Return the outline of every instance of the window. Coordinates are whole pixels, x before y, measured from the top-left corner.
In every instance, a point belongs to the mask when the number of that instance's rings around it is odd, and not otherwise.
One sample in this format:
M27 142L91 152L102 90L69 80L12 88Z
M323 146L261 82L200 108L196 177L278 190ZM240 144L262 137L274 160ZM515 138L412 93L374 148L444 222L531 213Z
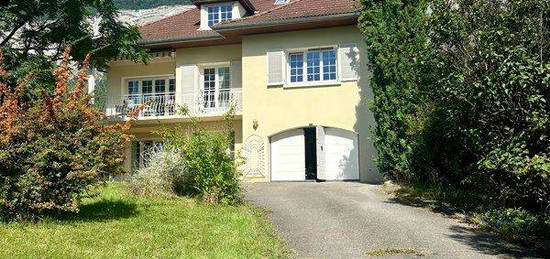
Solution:
M129 79L126 81L127 89L126 95L121 96L121 103L116 105L115 109L121 113L130 113L137 105L147 103L149 104L143 109L140 115L145 116L150 116L173 115L175 112L175 79L168 77L157 77L137 79Z
M333 81L337 80L337 57L335 49L317 49L301 52L293 52L288 55L289 61L290 83L313 82Z
M298 82L302 82L303 80L303 54L301 53L292 53L294 54L290 54L290 67L291 71L290 72L291 78L291 82L293 83Z
M318 51L307 52L307 81L320 81L321 67L320 52Z
M148 166L151 160L153 154L163 151L164 147L164 143L161 141L157 141L147 140L145 141L134 141L132 149L133 155L133 163L134 169L137 169Z
M152 87L152 80L146 80L142 81L142 94L148 94L152 93L153 88Z
M215 107L215 101L214 96L215 98L216 82L216 69L214 68L210 68L208 69L204 69L204 86L203 90L204 102L204 107L207 108Z
M231 5L225 5L220 7L221 18L220 20L221 22L231 20L232 18L232 9L233 9Z
M219 67L217 68L205 68L203 71L203 99L205 108L226 107L229 103L231 82L230 67Z
M175 92L176 83L175 85L175 79L169 79L169 92Z
M208 26L211 27L212 25L232 19L232 12L233 6L231 5L219 5L217 6L211 6L207 7L208 17Z
M163 93L165 92L165 88L166 82L163 78L162 80L155 80L155 93Z
M138 94L139 92L139 81L135 80L129 80L128 83L128 94Z
M172 77L159 77L155 78L133 79L127 79L127 95L146 95L155 94L155 95L175 92L175 79ZM166 85L168 85L168 90L166 86Z
M327 50L322 52L323 72L323 80L336 80L336 54L335 50Z

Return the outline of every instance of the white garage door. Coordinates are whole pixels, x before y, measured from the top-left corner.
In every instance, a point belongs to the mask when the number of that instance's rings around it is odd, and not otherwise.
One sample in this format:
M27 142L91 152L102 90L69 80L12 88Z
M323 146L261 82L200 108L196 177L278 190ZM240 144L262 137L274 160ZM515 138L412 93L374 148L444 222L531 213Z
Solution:
M298 129L285 132L272 137L271 140L271 181L301 181L305 180L305 158L304 135L303 129Z
M358 151L358 144L357 135L351 132L334 128L325 128L325 157L326 165L325 170L326 176L326 180L359 180Z

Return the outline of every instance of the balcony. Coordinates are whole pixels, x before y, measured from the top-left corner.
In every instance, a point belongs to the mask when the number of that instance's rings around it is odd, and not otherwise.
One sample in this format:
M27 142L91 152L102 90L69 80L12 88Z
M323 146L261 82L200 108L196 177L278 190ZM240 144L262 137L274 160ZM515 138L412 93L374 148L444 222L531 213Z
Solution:
M117 96L108 96L106 106L106 116L125 119L127 115L133 111L139 106L144 104L144 108L140 112L137 119L140 120L155 119L182 118L191 116L196 117L206 117L221 116L229 111L233 107L238 115L242 110L242 89L238 88L233 88L229 89L221 89L217 91L203 92L195 94L182 94L173 92L146 94L137 94ZM187 111L187 115L181 112L182 109Z

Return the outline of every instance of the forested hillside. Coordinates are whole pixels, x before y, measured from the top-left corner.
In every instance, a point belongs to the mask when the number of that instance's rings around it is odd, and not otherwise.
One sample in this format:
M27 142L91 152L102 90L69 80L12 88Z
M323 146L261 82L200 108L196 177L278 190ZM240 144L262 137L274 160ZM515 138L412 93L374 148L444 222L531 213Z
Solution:
M189 0L113 0L120 9L146 9L153 8L161 6L186 5L190 5L191 4Z

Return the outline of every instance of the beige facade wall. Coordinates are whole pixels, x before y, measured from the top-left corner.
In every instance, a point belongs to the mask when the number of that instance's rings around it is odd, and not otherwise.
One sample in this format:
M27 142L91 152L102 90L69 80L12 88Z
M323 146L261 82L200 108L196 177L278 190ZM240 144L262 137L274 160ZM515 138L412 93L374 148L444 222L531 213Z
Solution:
M269 150L269 137L281 132L295 128L306 127L310 125L332 127L353 131L359 135L360 180L366 182L378 182L382 179L377 170L374 161L376 152L370 139L371 133L368 128L374 124L373 114L367 109L366 104L372 97L369 86L366 64L367 54L359 30L354 26L344 26L331 28L247 36L242 40L243 68L243 146L247 146L249 137L252 142L259 137L263 142L262 173L264 177L257 177L254 181L269 181L270 177ZM361 63L360 81L345 82L327 86L317 86L293 88L273 87L267 87L267 63L266 54L268 50L309 48L331 46L352 43L358 44ZM259 124L256 130L252 127L255 121Z

